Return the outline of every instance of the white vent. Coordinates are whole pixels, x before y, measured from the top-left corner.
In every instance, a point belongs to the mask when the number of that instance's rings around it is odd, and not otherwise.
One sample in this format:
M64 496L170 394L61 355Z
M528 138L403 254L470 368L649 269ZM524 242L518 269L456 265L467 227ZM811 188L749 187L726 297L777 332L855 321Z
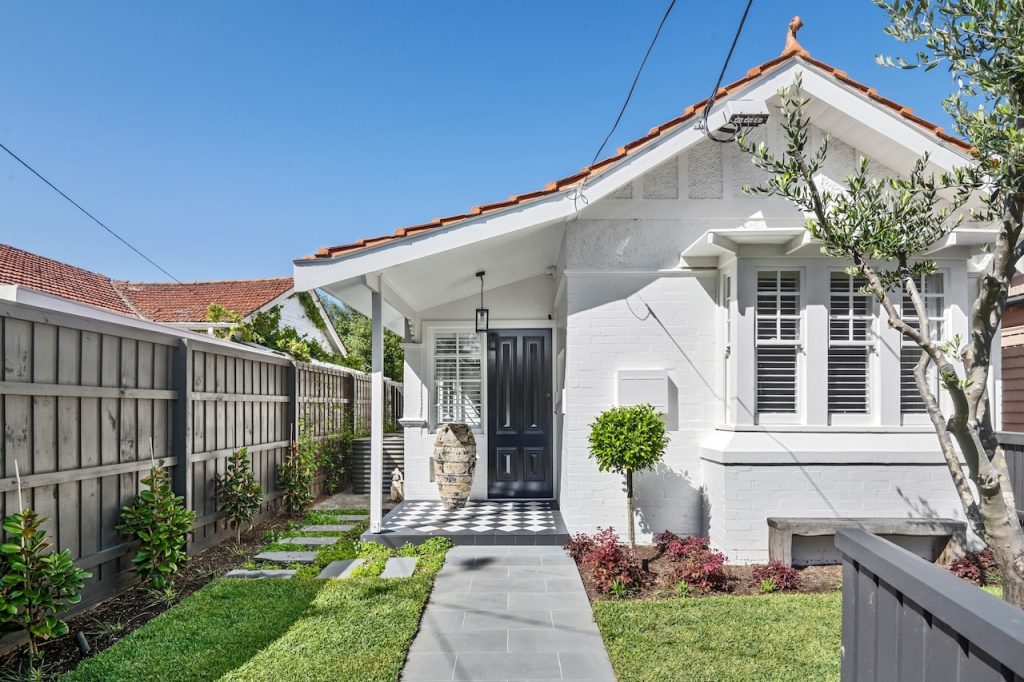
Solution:
M828 374L828 409L830 414L865 414L869 412L869 380L870 356L874 349L874 328L873 299L859 291L865 284L865 279L834 271L830 277Z
M756 332L756 408L759 413L795 413L797 409L797 368L801 337L800 273L795 271L763 271L758 273L757 281Z

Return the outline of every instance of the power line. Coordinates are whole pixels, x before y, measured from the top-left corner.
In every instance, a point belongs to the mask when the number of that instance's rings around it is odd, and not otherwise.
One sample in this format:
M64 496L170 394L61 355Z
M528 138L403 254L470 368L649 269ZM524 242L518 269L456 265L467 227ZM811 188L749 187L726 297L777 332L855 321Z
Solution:
M717 94L722 82L741 34L753 2L753 0L748 0L737 29L713 90L707 100L702 113L701 122L701 126L708 138L718 142L730 142L732 139L720 139L713 136L707 125L709 115Z
M676 0L670 0L632 81L631 85L612 126L596 152L590 164L591 168L595 164L619 125L635 91L638 81L665 24L676 3ZM589 172L583 179L578 189L574 194L574 202L579 199L586 201L582 194L586 180L589 176Z
M198 296L198 292L181 281L108 226L79 204L37 171L5 145L0 142L0 148L8 154L38 178L98 225L125 245L176 283L186 287Z

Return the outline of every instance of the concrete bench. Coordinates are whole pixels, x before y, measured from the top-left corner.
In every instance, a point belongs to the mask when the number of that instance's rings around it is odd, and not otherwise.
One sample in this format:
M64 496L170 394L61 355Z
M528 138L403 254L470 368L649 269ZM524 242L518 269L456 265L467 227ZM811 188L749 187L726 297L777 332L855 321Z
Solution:
M943 566L958 556L966 546L966 522L945 518L870 518L786 517L769 517L767 521L769 529L769 560L782 562L786 565L792 565L793 536L821 536L834 535L838 529L860 529L873 534L885 536L905 536L949 538L937 559Z

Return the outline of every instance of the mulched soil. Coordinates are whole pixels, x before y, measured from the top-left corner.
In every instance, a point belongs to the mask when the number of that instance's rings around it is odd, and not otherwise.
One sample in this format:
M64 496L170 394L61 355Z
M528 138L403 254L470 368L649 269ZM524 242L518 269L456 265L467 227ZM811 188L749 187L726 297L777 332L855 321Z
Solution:
M92 655L108 647L206 585L214 579L243 564L267 545L267 532L283 530L290 521L301 520L302 516L290 516L283 513L257 524L252 530L241 533L241 550L232 539L189 557L175 581L175 598L173 603L156 602L140 587L131 588L103 601L68 619L69 635L43 644L47 673L55 677L76 667L83 659L74 638L76 632L84 632L92 649ZM23 659L24 647L0 658L0 670L16 669ZM119 632L115 634L99 631L113 624L120 624Z
M679 580L676 576L676 564L667 557L660 555L656 545L643 545L636 548L636 555L642 560L647 560L652 579L646 586L630 595L630 599L677 597L676 588ZM842 567L838 565L798 567L800 575L800 588L795 592L808 593L823 593L836 591L841 585ZM752 573L759 565L727 565L725 569L730 579L730 589L726 592L716 592L711 594L752 595L760 593L759 586L754 584ZM615 598L597 591L592 580L590 567L579 564L579 570L591 601Z

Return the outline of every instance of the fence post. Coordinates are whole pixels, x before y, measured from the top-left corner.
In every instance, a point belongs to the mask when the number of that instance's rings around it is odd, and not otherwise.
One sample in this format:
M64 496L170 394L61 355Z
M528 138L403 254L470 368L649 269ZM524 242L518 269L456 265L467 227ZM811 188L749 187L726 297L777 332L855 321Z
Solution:
M192 472L192 464L191 460L193 443L192 432L192 395L193 381L192 354L187 339L181 339L175 348L172 384L177 393L173 410L172 431L172 450L177 462L172 479L172 485L175 493L183 497L186 509L193 509Z
M348 427L350 433L355 434L356 426L355 418L356 410L356 402L355 379L353 374L349 372L345 372L343 378L343 397L347 398L348 402L344 404L344 425Z
M302 415L302 409L299 404L299 390L298 386L299 370L295 361L290 361L288 365L287 376L287 388L289 399L288 404L287 417L289 425L289 433L291 433L292 426L294 426L294 437L297 441L299 434L299 422Z

